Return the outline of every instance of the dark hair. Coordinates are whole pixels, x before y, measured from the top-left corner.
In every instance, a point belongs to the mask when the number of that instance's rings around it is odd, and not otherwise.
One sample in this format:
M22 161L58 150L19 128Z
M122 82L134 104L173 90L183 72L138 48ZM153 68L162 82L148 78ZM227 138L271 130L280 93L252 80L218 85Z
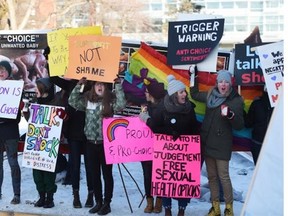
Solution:
M97 95L94 89L94 86L96 82L93 82L92 87L90 90L85 93L85 99L88 101L96 103L97 102L102 102L103 110L102 108L102 113L101 113L103 117L111 117L113 114L113 109L112 104L115 99L115 96L110 89L108 83L104 83L104 88L105 88L103 96L101 96Z

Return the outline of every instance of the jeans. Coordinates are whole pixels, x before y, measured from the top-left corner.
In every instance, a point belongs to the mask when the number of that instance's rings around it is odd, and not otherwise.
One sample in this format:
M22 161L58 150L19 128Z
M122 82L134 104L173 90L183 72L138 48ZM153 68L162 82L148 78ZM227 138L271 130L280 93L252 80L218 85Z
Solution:
M205 159L206 166L208 177L209 184L211 195L211 201L219 201L220 199L219 182L219 178L223 188L225 203L228 204L233 202L233 190L231 181L229 173L229 161L216 159L206 156Z
M95 144L88 141L87 144L87 154L88 168L92 173L93 189L95 196L96 202L101 201L103 200L102 187L101 172L102 170L104 182L104 202L109 203L112 201L113 192L114 186L113 174L112 173L113 165L111 164L106 164L105 156L104 152L104 148L103 144Z
M186 209L186 207L190 201L190 198L176 198L174 199L178 200L178 208L181 209ZM162 197L162 204L164 208L170 208L171 210L172 206L172 198L164 197Z
M2 140L0 138L0 195L3 182L4 174L3 170L4 150L6 150L6 153L10 167L11 171L11 175L13 190L14 194L16 194L20 195L21 177L21 172L20 167L18 161L18 139Z
M72 183L72 186L73 190L79 190L80 186L79 187L80 177L81 158L81 154L83 151L84 157L84 161L86 173L86 179L88 192L93 190L92 175L91 170L88 169L87 158L86 142L77 140L73 140L69 139L68 141L69 147L69 166Z

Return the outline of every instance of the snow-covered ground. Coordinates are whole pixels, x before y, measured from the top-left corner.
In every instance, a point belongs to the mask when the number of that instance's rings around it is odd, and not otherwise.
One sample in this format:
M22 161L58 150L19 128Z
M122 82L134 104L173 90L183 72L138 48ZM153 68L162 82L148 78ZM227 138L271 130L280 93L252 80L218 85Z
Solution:
M38 196L32 175L32 170L21 166L22 175L21 196L21 203L18 205L11 205L10 202L13 196L10 173L10 168L6 159L4 161L4 180L2 188L2 200L0 200L0 215L2 215L1 211L28 213L35 214L59 216L73 216L90 215L89 208L74 209L72 204L73 200L71 185L62 185L62 179L65 175L65 173L58 174L57 179L57 183L58 189L54 197L55 207L50 209L38 208L34 207L33 203L38 199ZM143 178L141 164L138 162L134 163L130 163L115 165L113 169L115 185L114 190L114 196L111 205L112 212L107 215L114 216L119 216L134 215L138 216L157 215L164 215L164 213L158 214L145 214L143 211L146 203L145 199L140 208L139 206L142 200L142 195L138 189L137 184L143 194L144 193ZM234 192L234 210L235 216L239 216L241 211L254 169L254 165L249 154L242 152L234 152L230 164L230 171ZM207 186L207 179L204 165L202 170L201 183L201 199L192 199L185 212L187 216L201 216L206 215L211 205L209 201L210 195ZM83 206L86 199L87 193L84 165L82 161L81 170L81 177L80 196ZM177 201L173 200L173 215L177 215ZM22 154L19 154L19 163L22 164ZM224 211L225 203L221 205L222 212ZM130 173L137 183L136 185L129 174ZM128 198L126 197L124 187L127 190ZM120 172L120 170L124 181L122 183ZM133 213L131 211L129 204L130 202Z

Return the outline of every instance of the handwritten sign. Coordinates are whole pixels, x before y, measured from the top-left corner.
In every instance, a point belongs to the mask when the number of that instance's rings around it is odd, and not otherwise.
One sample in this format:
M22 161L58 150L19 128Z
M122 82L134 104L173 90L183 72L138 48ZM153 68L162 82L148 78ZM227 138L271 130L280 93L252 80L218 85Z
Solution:
M50 76L59 76L64 75L67 70L68 66L69 50L69 38L70 36L81 35L101 35L102 31L100 26L91 26L93 27L88 27L72 28L56 30L51 32L48 32L47 36L48 40L48 45L50 48L50 52L48 61L49 63Z
M200 136L184 135L174 141L172 136L160 134L155 134L154 138L153 168L152 175L152 194L155 196L182 198L190 198L194 197L196 198L200 197L200 173L201 167L200 144Z
M35 104L31 104L30 109L30 116L28 122L28 129L26 135L25 143L23 153L22 165L25 167L52 172L56 171L55 170L56 164L60 141L63 120L58 117L57 113L57 109L60 108L64 109L63 107L59 107L46 105Z
M15 119L17 118L18 110L24 84L24 81L6 80L4 81L0 81L0 117L2 118Z
M106 162L109 164L129 162L134 162L152 160L153 146L153 133L148 126L137 117L123 117L118 118L107 118L103 120L104 149L105 151Z
M281 89L283 84L284 68L284 62L283 45L283 41L279 42L278 42L265 45L259 46L256 47L256 51L260 59L260 62L262 70L265 80L271 106L274 107L277 101L279 96L280 90Z
M89 80L104 82L108 82L112 83L117 76L119 67L119 55L121 48L121 37L105 36L88 35L84 36L71 36L69 39L69 59L68 70L64 77L78 79L85 77Z
M183 21L169 22L168 37L168 46L167 61L169 65L176 65L195 64L199 63L205 59L219 43L222 37L224 28L224 19L206 19L204 20Z

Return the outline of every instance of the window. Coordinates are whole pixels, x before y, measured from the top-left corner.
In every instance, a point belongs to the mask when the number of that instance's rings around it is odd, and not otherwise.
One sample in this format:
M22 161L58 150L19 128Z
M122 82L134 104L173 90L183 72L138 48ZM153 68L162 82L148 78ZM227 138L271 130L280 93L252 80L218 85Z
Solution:
M250 4L251 11L263 11L263 2L258 2L260 1L255 2L257 1L252 1Z
M220 6L219 2L209 2L207 5L207 9L219 9L220 7Z
M236 1L235 3L235 7L238 8L245 8L243 9L248 8L248 3L246 2Z
M233 2L222 2L221 5L223 9L227 9L228 8L229 9L234 8Z

